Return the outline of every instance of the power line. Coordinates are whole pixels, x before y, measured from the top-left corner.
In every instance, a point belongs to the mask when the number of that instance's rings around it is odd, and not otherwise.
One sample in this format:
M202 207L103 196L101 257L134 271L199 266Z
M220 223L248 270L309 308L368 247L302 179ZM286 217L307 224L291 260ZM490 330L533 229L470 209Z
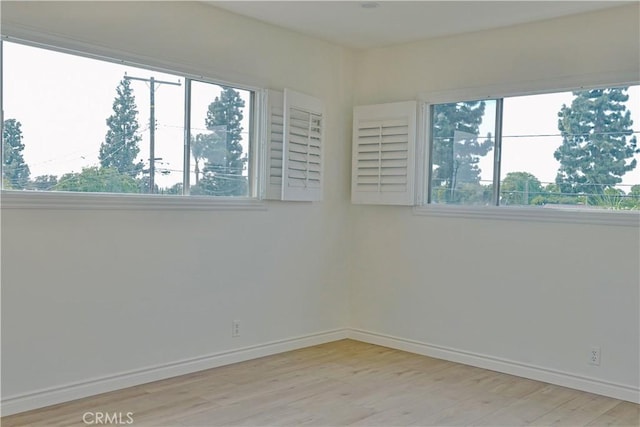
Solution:
M127 76L125 72L124 80L135 80L149 82L150 94L150 118L149 122L150 150L149 160L150 164L149 171L149 192L153 194L155 187L155 113L155 85L168 84L168 85L181 86L181 82L173 82L157 80L152 76L148 79L144 78Z
M625 135L640 134L640 131L636 131L626 132L618 131L620 132L601 132L593 133L571 134L541 134L519 135L503 135L502 138L522 138L545 137L586 137L600 135Z
M503 135L501 139L510 138L527 138L550 137L588 137L604 135L623 135L627 136L631 135L640 134L640 131L620 131L616 132L599 132L589 133L567 134L534 134L512 135ZM494 135L488 136L482 136L478 134L473 134L473 139L479 139L488 140L494 139ZM438 140L453 139L455 136L434 136L433 139Z

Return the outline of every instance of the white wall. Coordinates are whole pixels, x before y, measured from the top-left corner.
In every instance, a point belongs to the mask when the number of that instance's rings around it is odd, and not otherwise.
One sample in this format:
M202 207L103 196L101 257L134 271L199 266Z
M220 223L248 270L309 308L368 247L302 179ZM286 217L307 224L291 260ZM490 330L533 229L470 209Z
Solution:
M233 15L199 3L173 2L70 2L63 5L49 2L2 2L3 31L22 32L31 28L74 43L83 42L132 55L159 58L205 75L277 89L287 87L323 98L327 107L327 130L325 200L320 203L268 203L266 211L203 211L2 209L2 403L22 395L37 398L37 391L185 360L344 328L348 322L347 251L343 244L347 228L352 55L348 50ZM231 339L231 320L241 319L242 335ZM5 413L14 407L3 405Z
M355 97L356 104L387 102L397 100L415 99L418 93L481 88L492 88L484 95L491 95L493 91L506 88L525 88L531 90L549 90L549 80L566 84L609 84L611 79L623 77L637 82L640 53L638 46L639 29L637 4L606 10L489 31L485 31L383 48L360 51L357 57L357 73Z
M440 350L470 362L526 374L529 367L541 367L533 374L557 373L567 384L577 378L583 387L593 379L599 390L617 390L620 396L638 399L640 331L639 286L640 236L638 226L626 227L418 216L405 207L353 206L351 301L352 327L387 337L379 342L423 348L425 353L439 354ZM543 89L545 80L602 83L597 79L640 77L638 6L634 5L563 19L360 52L357 59L356 104L363 104L414 99L421 93L475 87ZM587 364L587 355L592 345L602 346L602 364L598 368Z

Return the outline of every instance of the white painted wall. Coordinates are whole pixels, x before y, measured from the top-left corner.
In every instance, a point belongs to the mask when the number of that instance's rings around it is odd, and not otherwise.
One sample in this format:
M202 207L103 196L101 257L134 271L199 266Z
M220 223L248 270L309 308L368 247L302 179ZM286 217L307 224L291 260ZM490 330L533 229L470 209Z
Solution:
M600 11L494 30L478 32L383 48L360 51L357 55L357 78L355 82L355 104L374 103L415 99L420 92L460 91L465 89L490 88L484 95L490 95L497 90L517 88L534 91L555 89L548 84L550 80L570 85L575 82L594 85L611 83L611 79L620 78L631 79L637 82L640 53L638 46L639 27L637 4Z
M637 399L640 380L639 229L634 227L461 219L414 215L408 207L352 206L351 327L422 344L428 353L438 347L497 358L596 381L603 385L619 384ZM476 87L543 89L546 81L597 83L608 76L640 78L640 40L637 4L569 18L360 52L357 57L356 104L364 104L414 99L420 93ZM602 346L602 364L598 367L587 365L587 355L592 345Z
M210 76L277 89L287 87L323 98L327 107L326 171L325 200L320 203L267 203L267 211L139 211L16 209L2 209L2 400L102 377L342 328L348 323L347 248L343 246L347 223L350 135L352 53L345 49L230 14L196 2L70 2L63 5L49 2L2 2L3 31L33 29L66 39L71 45L81 41L136 56L153 57ZM231 339L231 320L241 319L242 335Z

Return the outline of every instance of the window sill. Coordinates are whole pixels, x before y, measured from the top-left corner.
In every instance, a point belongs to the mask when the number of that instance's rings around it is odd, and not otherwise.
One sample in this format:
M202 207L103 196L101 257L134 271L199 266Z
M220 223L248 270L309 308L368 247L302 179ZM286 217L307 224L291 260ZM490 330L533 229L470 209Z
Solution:
M418 215L453 218L502 220L519 221L602 225L632 227L640 227L640 211L618 211L555 207L548 206L544 207L508 207L486 206L468 206L426 205L414 207L414 214Z
M215 211L220 210L267 210L267 204L259 199L227 197L220 198L197 196L149 195L131 194L89 193L57 192L17 191L2 191L0 207L4 209L49 209L72 210L183 210Z

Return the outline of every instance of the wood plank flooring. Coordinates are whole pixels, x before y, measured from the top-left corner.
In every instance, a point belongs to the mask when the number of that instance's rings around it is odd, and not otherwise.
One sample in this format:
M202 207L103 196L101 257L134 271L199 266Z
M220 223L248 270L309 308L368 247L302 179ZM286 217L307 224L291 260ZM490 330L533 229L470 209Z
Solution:
M86 426L82 418L86 412L120 413L123 425L129 420L126 413L131 412L132 426L376 426L453 426L466 425L489 426L640 426L640 405L544 383L350 340L343 340L151 383L2 418L2 427L27 426ZM96 422L91 413L86 420Z

